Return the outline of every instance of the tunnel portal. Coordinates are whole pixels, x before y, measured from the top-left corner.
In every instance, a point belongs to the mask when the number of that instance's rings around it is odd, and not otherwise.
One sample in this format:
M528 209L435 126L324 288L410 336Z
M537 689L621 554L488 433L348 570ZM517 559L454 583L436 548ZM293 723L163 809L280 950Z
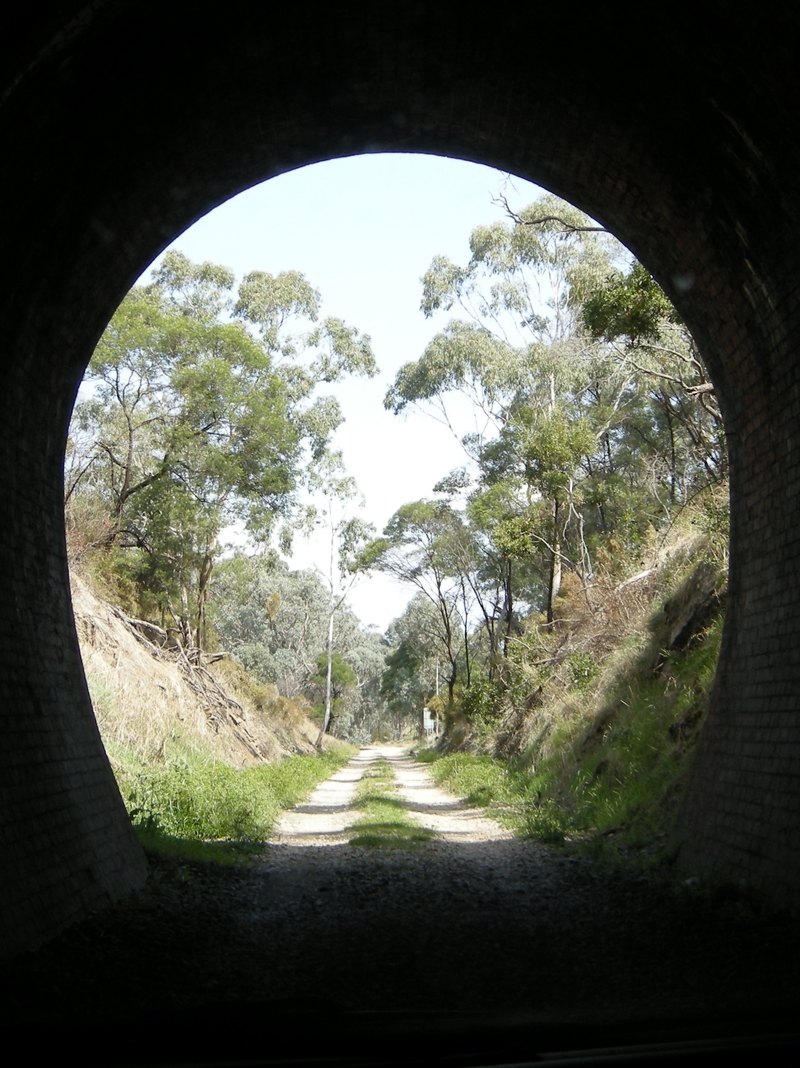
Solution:
M721 399L729 441L732 503L729 604L714 696L678 829L680 863L761 886L779 899L797 899L800 888L800 566L800 393L798 384L800 204L798 52L800 8L698 1L685 19L674 4L518 5L476 22L460 4L406 0L403 4L301 0L292 5L176 0L165 6L135 0L51 1L3 15L0 136L5 164L0 181L6 278L0 297L2 484L5 520L0 527L2 881L2 956L36 944L92 909L143 884L146 869L101 744L83 675L70 604L63 520L63 455L72 402L95 342L128 288L160 251L200 216L239 191L287 170L334 157L381 150L437 153L491 165L538 183L576 204L614 232L654 274L682 314L702 351Z

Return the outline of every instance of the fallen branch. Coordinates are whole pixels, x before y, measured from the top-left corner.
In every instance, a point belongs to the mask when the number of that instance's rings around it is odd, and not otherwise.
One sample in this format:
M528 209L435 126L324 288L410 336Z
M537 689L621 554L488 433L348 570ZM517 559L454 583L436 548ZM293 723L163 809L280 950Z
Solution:
M614 593L618 593L625 588L644 579L653 574L655 570L654 568L650 568L635 575L625 581L615 588Z

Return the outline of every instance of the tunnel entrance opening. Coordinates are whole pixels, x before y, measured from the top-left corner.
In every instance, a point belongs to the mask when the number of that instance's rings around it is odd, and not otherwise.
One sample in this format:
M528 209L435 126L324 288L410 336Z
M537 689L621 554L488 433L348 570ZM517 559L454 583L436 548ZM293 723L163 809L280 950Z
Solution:
M387 609L388 583L364 602L391 634L370 633L343 604L335 617L334 733L355 744L418 729L423 706L447 727L443 746L500 753L515 760L514 789L501 786L501 772L475 767L462 792L514 810L518 827L555 840L625 834L641 843L668 830L688 755L703 721L716 653L726 544L690 533L690 521L724 527L724 454L701 363L661 292L633 272L621 246L572 207L496 173L452 160L392 155L339 160L251 191L182 236L119 308L94 357L90 392L72 420L67 485L68 542L74 567L99 575L140 644L173 665L150 665L122 628L79 593L79 634L103 737L136 818L180 837L191 832L186 794L195 791L199 837L225 837L227 824L204 813L208 774L186 775L203 755L245 763L278 753L289 714L302 722L305 700L323 709L325 642L332 590L325 591L329 532L289 568L272 557L220 561L224 508L263 524L261 486L282 463L278 415L303 433L314 411L326 416L325 432L350 431L342 470L381 502L361 515L396 540L370 577L405 580L397 610ZM371 347L383 368L376 381L321 382L339 401L307 392L334 354L350 360L311 286L317 284L362 332L345 336ZM664 593L664 561L695 573L707 553L699 589L677 599L667 633L646 640L659 646L605 679L608 654L623 640L640 648L648 605ZM317 523L332 471L319 439L294 472L295 486L316 486ZM191 668L219 659L227 649L255 675L248 685L226 667L230 701ZM295 395L285 404L250 409L247 396L263 392L288 368ZM708 649L687 676L670 651L705 640L713 622ZM391 412L430 407L435 420L398 420ZM662 815L628 828L627 805ZM601 308L603 334L582 317L592 300ZM355 489L347 482L335 503L345 517ZM339 427L331 405L340 401L355 418ZM163 769L174 769L176 797L154 797L167 790ZM119 672L122 643L133 648L131 672ZM552 797L559 765L575 768ZM272 273L247 273L260 254ZM260 483L253 479L259 450L266 456ZM259 380L251 379L254 345L259 346ZM540 808L525 815L526 796L536 794ZM420 291L429 321L417 327ZM185 680L200 706L186 708ZM607 323L609 300L622 326ZM252 422L270 423L264 442ZM699 507L708 496L720 514ZM667 689L682 691L670 709ZM713 611L697 621L710 595Z

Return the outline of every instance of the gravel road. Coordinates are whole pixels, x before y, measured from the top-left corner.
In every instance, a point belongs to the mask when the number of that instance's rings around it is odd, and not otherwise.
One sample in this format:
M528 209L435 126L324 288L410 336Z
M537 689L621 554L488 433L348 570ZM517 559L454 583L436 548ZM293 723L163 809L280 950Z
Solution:
M34 953L25 954L0 972L7 986L0 1017L15 1021L129 1017L219 1003L292 1002L375 1010L506 1012L544 1021L657 1019L791 1010L796 1005L800 935L796 920L741 892L638 870L605 868L587 858L517 838L432 785L426 769L394 747L366 749L282 820L274 840L249 866L228 868L153 859L148 887L116 908L105 910ZM420 823L433 829L439 837L416 849L370 850L348 846L345 831L356 819L350 806L357 782L370 763L382 755L395 769L399 791Z
M482 817L480 813L436 787L426 766L415 762L403 747L373 746L363 748L349 764L318 786L306 802L285 813L279 823L273 843L282 846L321 846L346 843L349 837L346 831L358 820L359 812L351 808L358 784L368 770L380 760L385 760L393 772L398 795L406 804L408 813L421 824L449 842L471 843L511 838L511 834L493 820Z

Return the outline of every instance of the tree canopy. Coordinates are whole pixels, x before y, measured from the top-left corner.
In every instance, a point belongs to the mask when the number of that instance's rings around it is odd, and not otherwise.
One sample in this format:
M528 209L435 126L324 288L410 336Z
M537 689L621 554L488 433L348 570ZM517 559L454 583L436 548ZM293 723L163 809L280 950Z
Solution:
M427 317L441 311L456 313L416 360L401 367L386 395L385 406L396 414L416 407L442 421L460 438L466 464L436 483L437 498L402 505L371 548L372 564L408 582L438 607L438 645L450 666L450 705L459 674L468 690L475 677L476 653L490 682L508 681L510 644L531 612L540 614L545 627L555 626L564 572L571 572L587 592L600 561L622 573L653 531L665 525L696 493L725 479L725 455L721 418L700 357L669 301L646 271L614 239L575 208L546 195L506 221L475 228L470 237L470 258L463 267L437 255L422 279L422 311ZM470 400L476 429L458 430L449 402L456 392ZM404 652L392 667L397 677L409 659Z
M317 383L333 383L348 373L373 375L377 372L369 338L335 318L321 318L321 299L302 274L290 270L274 276L258 271L246 275L237 289L231 271L213 264L192 264L181 252L167 252L149 284L132 288L101 338L86 373L87 388L74 413L67 477L67 508L91 505L104 516L103 541L118 553L119 568L133 581L142 602L153 602L180 625L187 642L201 643L206 594L222 528L237 521L256 541L266 541L278 517L289 515L296 505L298 489L326 456L331 435L343 418L335 398L317 394Z
M463 447L464 463L454 471L436 473L429 495L400 505L379 536L356 514L357 489L330 439L343 418L337 401L319 388L351 374L373 376L376 368L369 338L337 318L322 316L320 293L297 271L248 273L240 282L222 265L194 263L177 251L166 254L149 282L131 289L97 345L71 428L66 477L67 520L103 551L119 590L139 613L178 629L183 646L203 648L209 633L261 680L288 698L324 699L323 733L332 719L338 733L363 740L393 719L397 728L417 718L423 706L479 711L531 675L529 635L536 630L539 647L559 634L565 586L589 601L599 571L623 581L645 545L700 493L726 482L726 459L722 423L714 392L691 338L658 285L602 227L554 197L545 196L504 221L474 228L465 265L437 255L422 278L422 313L451 315L416 359L399 368L383 402L396 415L416 408L446 423ZM364 570L381 571L406 583L415 596L384 637L361 626L345 602L354 576ZM328 535L328 561L318 573L290 570L267 546L275 534L324 527ZM219 561L221 531L235 522L260 552ZM470 428L459 426L451 402L455 394L469 399Z

